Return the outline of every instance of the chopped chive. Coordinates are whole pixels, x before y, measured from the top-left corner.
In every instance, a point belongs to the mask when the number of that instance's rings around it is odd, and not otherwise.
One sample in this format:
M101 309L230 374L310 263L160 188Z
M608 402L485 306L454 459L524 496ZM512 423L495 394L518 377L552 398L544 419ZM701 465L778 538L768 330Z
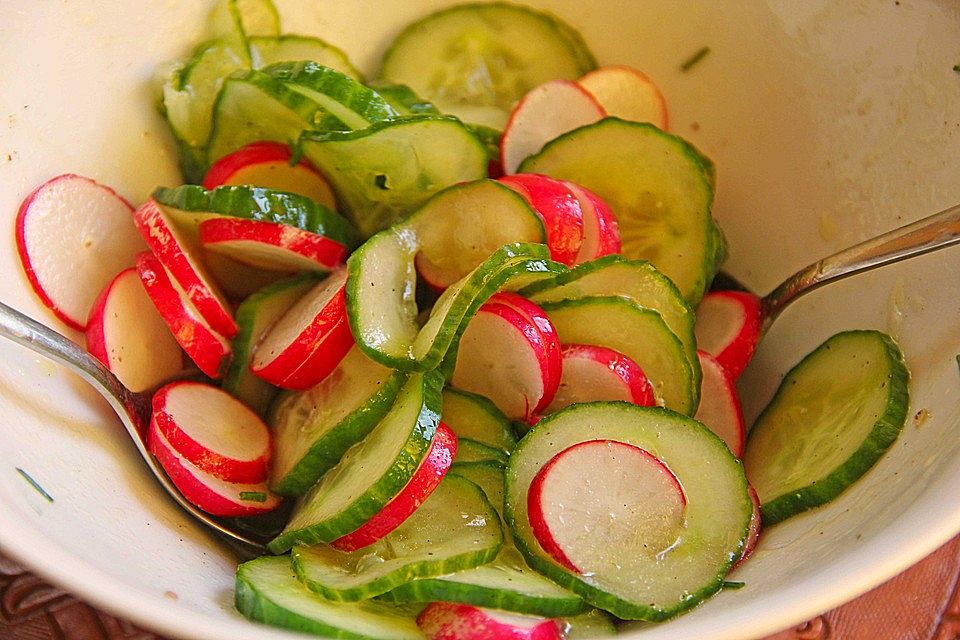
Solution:
M960 64L957 64L953 66L953 71L960 73Z
M728 589L735 590L744 588L746 586L745 582L739 581L724 581L722 587L724 589Z
M707 55L711 52L709 46L704 46L695 53L684 62L682 63L680 68L683 72L687 72L691 69Z
M244 491L239 494L240 499L244 501L255 502L266 502L267 498L267 494L263 492L250 492Z
M959 353L956 357L956 360L958 365L958 369L960 369L960 355Z
M48 501L52 503L54 500L52 496L33 478L26 472L22 468L16 467L16 471L43 497Z

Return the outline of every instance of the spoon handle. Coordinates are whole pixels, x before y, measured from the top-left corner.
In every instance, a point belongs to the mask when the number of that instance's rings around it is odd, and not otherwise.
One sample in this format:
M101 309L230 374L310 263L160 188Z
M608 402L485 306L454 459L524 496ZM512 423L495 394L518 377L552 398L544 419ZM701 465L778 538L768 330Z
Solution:
M767 329L776 317L795 299L828 283L882 266L957 244L960 240L960 203L932 215L872 238L820 260L798 271L761 300L763 315L763 331Z

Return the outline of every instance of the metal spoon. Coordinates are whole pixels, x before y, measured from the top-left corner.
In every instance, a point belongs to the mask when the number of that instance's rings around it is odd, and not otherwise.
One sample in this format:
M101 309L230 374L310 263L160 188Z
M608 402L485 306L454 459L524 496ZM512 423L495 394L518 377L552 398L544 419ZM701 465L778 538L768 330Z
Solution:
M882 234L824 258L798 271L760 299L761 313L760 337L767 331L777 317L794 301L802 296L827 284L857 274L960 243L960 203L932 215Z
M282 525L277 518L217 518L206 513L188 501L179 491L147 448L143 438L150 420L151 396L149 392L134 392L125 387L103 364L78 345L59 333L0 302L0 335L45 356L70 369L96 389L107 401L119 417L141 456L163 489L175 502L195 519L206 526L243 559L267 553L265 542L272 538Z

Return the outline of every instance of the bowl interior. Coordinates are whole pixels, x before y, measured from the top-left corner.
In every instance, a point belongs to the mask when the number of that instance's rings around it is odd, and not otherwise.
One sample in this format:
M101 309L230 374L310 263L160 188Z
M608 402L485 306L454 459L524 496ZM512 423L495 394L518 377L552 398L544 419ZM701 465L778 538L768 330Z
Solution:
M574 0L536 0L580 29L601 63L630 63L652 76L667 97L672 131L692 141L717 163L719 183L714 212L730 242L727 270L761 293L798 269L836 249L960 202L960 73L960 6L949 0L902 3L785 0L598 2L586 6ZM853 597L913 563L960 530L958 439L951 435L957 421L960 280L953 277L960 254L947 250L839 283L802 299L774 325L740 384L748 420L766 403L784 371L827 337L846 328L878 328L899 339L912 369L911 414L925 410L874 469L834 503L769 529L751 561L733 579L746 582L664 626L630 625L626 638L740 638L772 633ZM161 497L105 403L73 375L7 341L0 341L0 415L4 424L0 463L0 544L5 552L98 605L167 635L197 638L288 638L283 632L249 625L232 610L233 559ZM112 186L134 203L143 200L155 186L177 184L173 147L153 106L157 64L182 57L202 35L206 7L182 0L151 0L132 6L97 0L83 3L40 3L26 11L0 4L0 114L0 217L8 230L6 251L0 253L0 299L51 325L60 326L33 296L16 258L12 225L19 203L32 188L58 173L77 172ZM373 73L385 45L401 25L447 2L440 0L393 2L388 10L373 0L278 1L285 30L319 35L345 49L362 70ZM705 46L710 52L688 71L681 64ZM39 493L24 476L34 479L52 499Z

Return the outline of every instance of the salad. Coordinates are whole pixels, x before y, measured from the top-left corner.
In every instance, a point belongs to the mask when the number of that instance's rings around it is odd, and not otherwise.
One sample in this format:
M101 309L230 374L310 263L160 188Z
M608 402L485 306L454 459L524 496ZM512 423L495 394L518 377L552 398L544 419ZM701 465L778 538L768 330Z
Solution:
M285 526L269 542L270 555L240 564L235 606L252 620L339 637L556 638L614 633L618 620L665 621L728 586L730 571L745 560L765 527L829 501L869 469L896 438L905 420L907 371L896 343L876 331L840 333L798 363L747 437L734 383L760 337L757 297L742 292L709 291L727 248L710 210L716 185L715 167L698 149L669 131L666 102L650 78L627 66L599 66L578 32L556 16L508 3L458 5L423 18L402 31L387 50L377 79L363 79L344 52L315 37L282 34L275 9L265 0L225 0L211 14L211 35L164 83L161 106L179 150L185 185L163 186L136 208L91 179L66 174L41 185L24 202L17 219L18 252L33 288L62 321L85 332L89 349L134 390L158 388L147 438L151 450L187 498L215 516L285 515ZM111 252L77 257L74 283L63 285L62 264L42 238L75 235L81 227L89 238L110 237ZM183 371L184 357L202 378L167 382Z

